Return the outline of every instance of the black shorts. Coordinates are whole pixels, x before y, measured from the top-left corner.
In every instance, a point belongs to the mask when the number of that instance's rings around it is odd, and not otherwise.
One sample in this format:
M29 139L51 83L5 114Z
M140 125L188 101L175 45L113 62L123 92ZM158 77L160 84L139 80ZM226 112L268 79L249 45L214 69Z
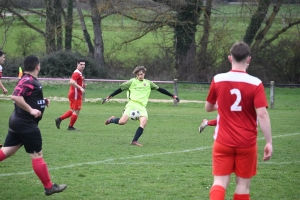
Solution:
M42 141L41 132L39 131L28 133L23 133L15 132L13 133L9 131L7 135L5 140L4 147L15 146L20 144L23 145L27 153L32 153L36 152L37 153L41 151L42 149Z

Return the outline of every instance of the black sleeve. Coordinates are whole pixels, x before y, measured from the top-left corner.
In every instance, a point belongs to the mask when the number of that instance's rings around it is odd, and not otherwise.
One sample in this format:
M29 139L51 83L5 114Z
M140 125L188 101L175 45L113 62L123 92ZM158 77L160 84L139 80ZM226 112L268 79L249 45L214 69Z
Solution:
M161 92L161 93L171 97L175 96L169 92L168 91L164 89L159 87L157 90L157 91Z
M122 92L121 88L118 89L111 94L109 96L113 97Z

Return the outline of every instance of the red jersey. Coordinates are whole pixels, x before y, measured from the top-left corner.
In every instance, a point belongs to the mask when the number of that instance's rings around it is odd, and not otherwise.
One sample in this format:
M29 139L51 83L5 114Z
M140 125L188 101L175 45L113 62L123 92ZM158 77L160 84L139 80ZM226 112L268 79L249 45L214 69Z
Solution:
M80 100L82 100L82 92L81 90L77 88L72 85L70 85L69 93L68 95L69 99ZM75 80L78 85L82 87L83 87L83 77L81 72L77 69L73 72L71 79Z
M209 93L207 99L209 103L218 105L218 110L217 125L215 129L214 139L218 142L225 145L233 147L250 147L256 144L257 136L257 117L255 108L268 107L267 101L264 90L264 87L261 80L244 72L232 70L230 72L218 74L214 77L211 83Z

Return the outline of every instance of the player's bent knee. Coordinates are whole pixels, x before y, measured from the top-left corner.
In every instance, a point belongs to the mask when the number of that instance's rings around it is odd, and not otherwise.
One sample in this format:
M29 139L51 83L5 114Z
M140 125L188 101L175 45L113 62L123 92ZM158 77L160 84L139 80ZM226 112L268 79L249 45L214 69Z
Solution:
M120 119L118 124L121 125L125 125L127 121L121 120Z

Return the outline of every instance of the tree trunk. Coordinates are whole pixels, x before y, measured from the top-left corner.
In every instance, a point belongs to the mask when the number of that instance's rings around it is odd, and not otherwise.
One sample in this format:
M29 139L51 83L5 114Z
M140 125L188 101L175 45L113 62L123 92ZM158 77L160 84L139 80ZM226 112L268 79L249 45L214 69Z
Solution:
M57 43L56 49L57 51L61 51L62 49L62 43L63 39L62 32L62 14L61 10L62 6L62 0L55 0L54 3L54 10L55 16L54 14L55 20L56 36L56 45Z
M210 67L209 63L206 62L210 62L209 61L207 53L207 49L209 41L210 29L211 29L210 20L211 15L212 1L214 0L207 0L205 9L204 18L203 33L202 37L200 41L200 50L198 56L199 66L197 72L199 79L201 74L207 74L206 72L208 71L208 67ZM200 77L202 78L204 78L204 77Z
M65 48L67 51L71 51L72 49L72 38L73 22L73 0L68 0L67 3L68 3L67 12L66 20L65 33Z
M91 39L86 27L83 14L79 5L79 0L77 0L76 6L78 13L81 25L82 30L83 32L84 38L86 42L89 52L89 55L92 56L94 55L94 47L92 43Z
M45 0L46 4L46 27L45 36L46 50L47 54L49 54L55 51L56 51L55 36L55 19L54 10L52 4L52 0Z
M104 48L102 35L101 24L101 19L97 4L96 0L90 0L90 3L92 15L92 20L94 32L94 58L98 64L98 67L101 69L99 70L104 70L105 68L104 55Z
M255 41L251 48L251 51L254 52L256 51L267 33L271 27L274 21L276 16L279 11L282 4L284 0L278 0L276 5L274 6L272 14L271 14L266 23L266 25L263 30L260 31L255 38Z
M203 3L196 0L191 0L188 4L180 8L177 12L177 19L178 23L174 27L175 54L176 62L175 68L177 69L177 75L180 80L188 80L193 81L197 75L194 72L196 65L196 52L195 35L197 30L198 20L201 11L200 7Z
M252 17L249 25L247 29L243 40L250 46L254 39L256 34L264 20L268 11L268 8L271 2L271 0L259 0L259 3L258 8L256 12Z

